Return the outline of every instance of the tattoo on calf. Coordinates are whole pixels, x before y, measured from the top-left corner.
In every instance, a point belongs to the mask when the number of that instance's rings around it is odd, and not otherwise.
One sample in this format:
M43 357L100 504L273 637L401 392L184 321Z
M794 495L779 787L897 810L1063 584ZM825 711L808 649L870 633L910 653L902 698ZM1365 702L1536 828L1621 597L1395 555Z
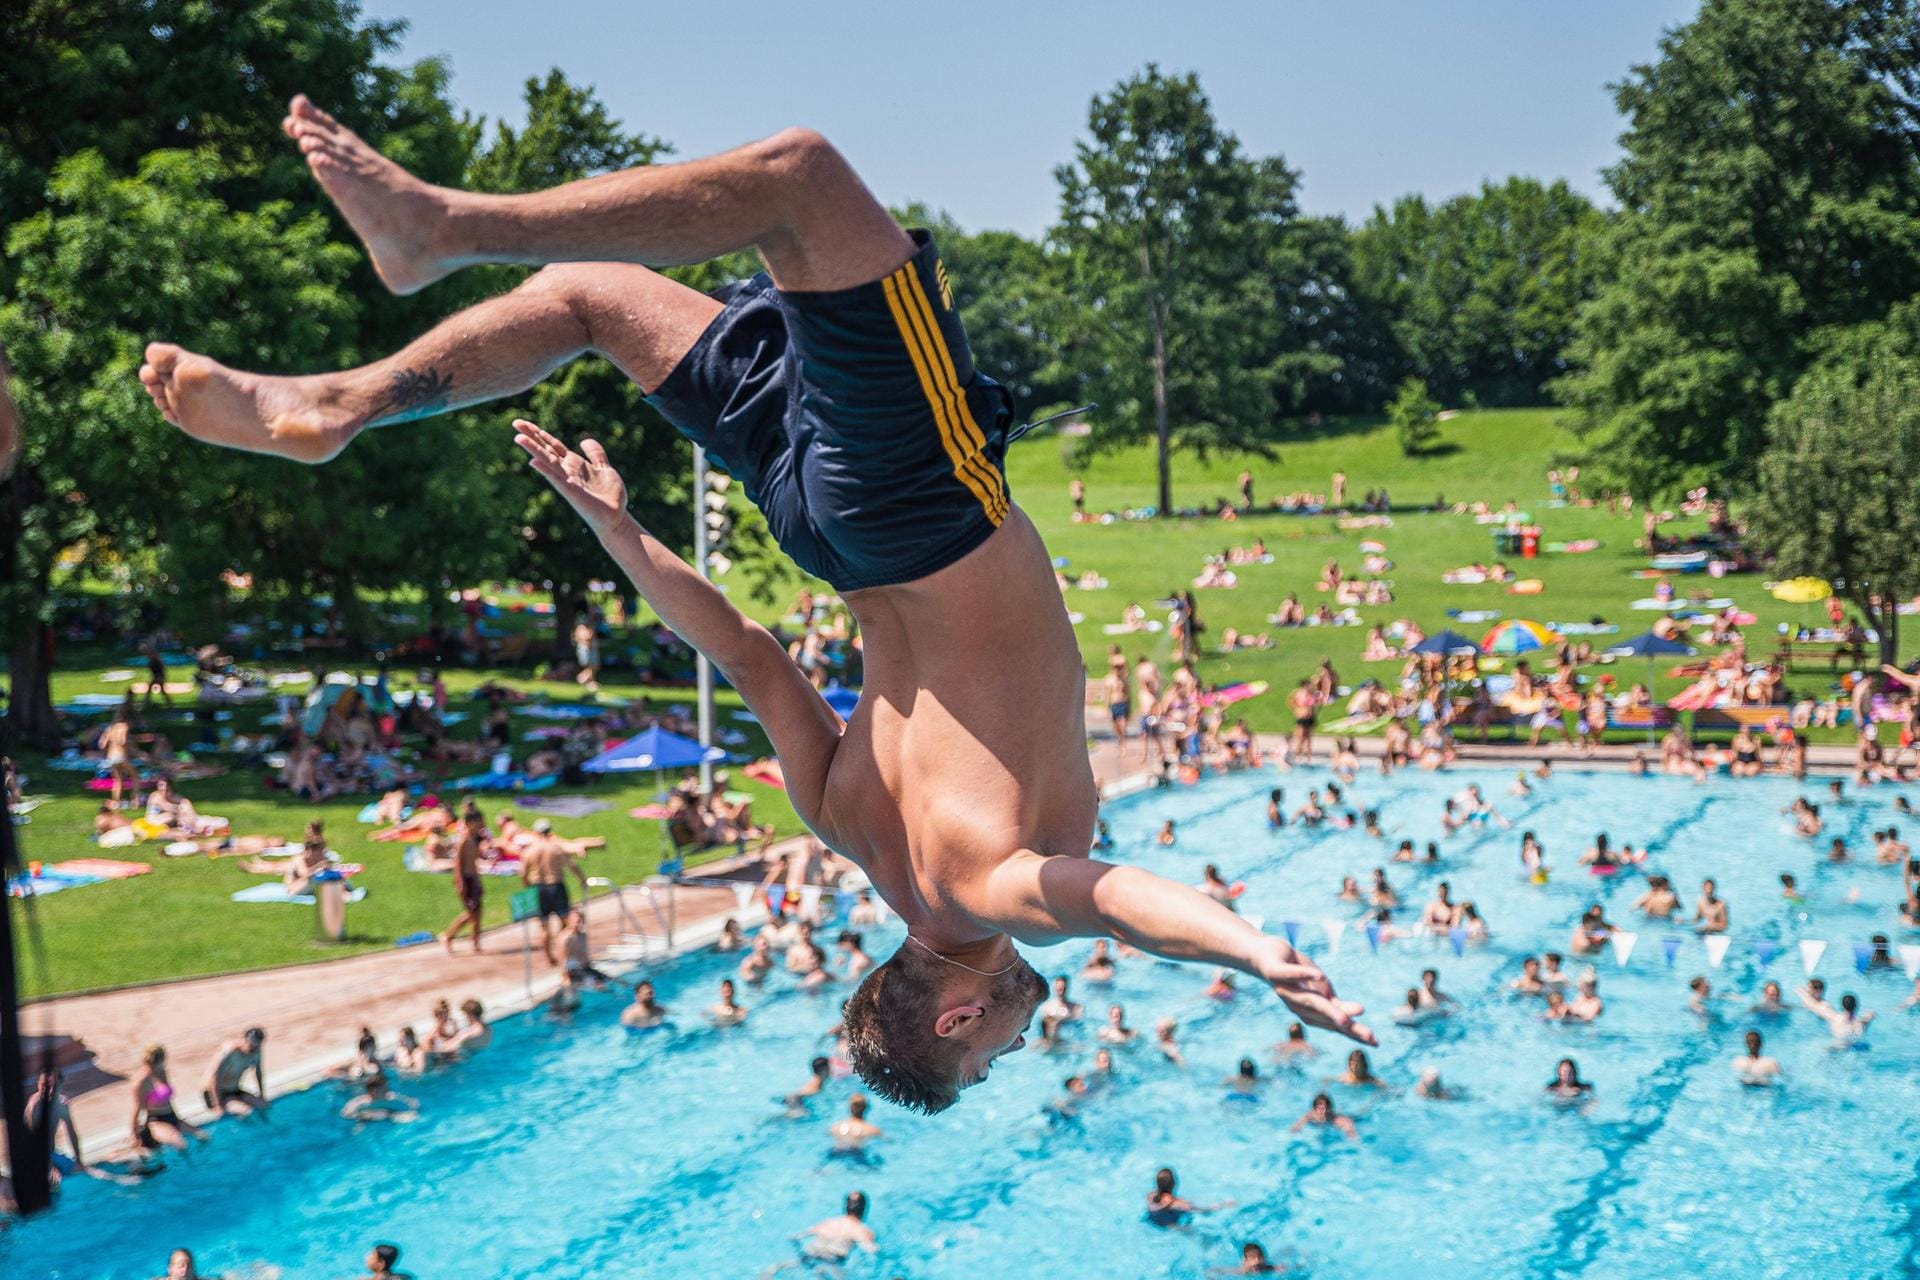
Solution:
M430 416L447 408L453 383L452 375L430 367L416 369L401 369L392 375L385 391L373 407L369 417L371 421L406 422Z

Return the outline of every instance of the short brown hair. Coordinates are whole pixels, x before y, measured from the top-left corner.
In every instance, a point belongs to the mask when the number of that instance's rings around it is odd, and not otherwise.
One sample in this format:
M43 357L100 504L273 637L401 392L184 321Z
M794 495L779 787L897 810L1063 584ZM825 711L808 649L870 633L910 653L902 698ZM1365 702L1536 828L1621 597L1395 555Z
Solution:
M942 976L934 959L903 943L893 956L870 971L843 1008L843 1025L852 1067L873 1092L895 1104L930 1115L943 1111L956 1103L960 1091L953 1064L954 1051L933 1030L942 991Z

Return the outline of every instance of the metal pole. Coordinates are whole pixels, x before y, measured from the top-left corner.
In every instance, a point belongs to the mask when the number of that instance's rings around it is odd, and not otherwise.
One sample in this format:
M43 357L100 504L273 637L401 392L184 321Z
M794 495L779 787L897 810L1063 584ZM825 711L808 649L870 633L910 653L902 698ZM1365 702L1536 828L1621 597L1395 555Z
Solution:
M704 754L699 767L699 786L702 797L711 797L713 772L711 762L704 758L705 751L712 745L713 690L711 665L705 653L696 651L697 709L698 740ZM694 513L694 559L697 570L704 579L711 580L711 571L708 561L709 544L706 517L706 495L708 491L708 470L704 448L696 444L693 449Z

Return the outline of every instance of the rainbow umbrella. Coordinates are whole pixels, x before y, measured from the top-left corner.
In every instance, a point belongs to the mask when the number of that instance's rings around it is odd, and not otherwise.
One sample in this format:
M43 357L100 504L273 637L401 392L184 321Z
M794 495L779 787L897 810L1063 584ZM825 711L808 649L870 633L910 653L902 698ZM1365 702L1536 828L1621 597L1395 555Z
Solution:
M1560 642L1562 638L1548 626L1529 620L1512 619L1498 623L1486 633L1479 647L1484 653L1513 655L1545 648Z

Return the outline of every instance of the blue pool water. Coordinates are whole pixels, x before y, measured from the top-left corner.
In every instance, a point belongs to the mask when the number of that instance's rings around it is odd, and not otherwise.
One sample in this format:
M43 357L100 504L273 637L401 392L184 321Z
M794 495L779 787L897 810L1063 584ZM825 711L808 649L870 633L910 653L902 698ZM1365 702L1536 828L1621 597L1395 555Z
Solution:
M835 1210L849 1188L868 1192L883 1251L848 1274L924 1278L1197 1276L1233 1261L1246 1238L1318 1276L1854 1276L1920 1276L1920 1017L1896 1008L1910 986L1899 973L1856 975L1850 945L1897 922L1898 870L1871 865L1870 831L1897 821L1884 789L1825 813L1868 862L1834 868L1777 814L1797 790L1776 780L1715 786L1566 772L1523 801L1505 795L1508 772L1362 778L1348 792L1355 807L1378 807L1394 837L1440 838L1440 800L1472 779L1516 820L1443 838L1443 869L1388 868L1413 913L1442 875L1490 919L1493 940L1458 957L1444 940L1392 943L1374 955L1356 932L1330 957L1318 921L1356 913L1333 899L1339 876L1383 865L1391 849L1355 830L1267 832L1262 797L1277 782L1294 805L1326 775L1302 770L1141 795L1109 806L1122 857L1192 882L1208 860L1247 883L1243 911L1305 922L1302 940L1381 1029L1374 1067L1397 1088L1379 1096L1332 1090L1360 1121L1361 1142L1287 1132L1345 1050L1330 1038L1304 1071L1281 1071L1267 1052L1289 1019L1257 989L1224 1006L1200 997L1208 973L1136 958L1105 991L1074 983L1089 1017L1066 1052L1013 1054L951 1113L931 1119L875 1107L887 1136L864 1167L828 1158L826 1128L855 1086L840 1080L809 1119L783 1119L772 1097L799 1085L837 1006L775 974L742 1028L712 1031L697 1017L734 958L692 956L655 975L679 1030L630 1034L616 1025L617 998L594 1000L569 1024L537 1014L506 1022L487 1055L403 1087L424 1102L418 1123L352 1132L327 1086L281 1102L269 1123L223 1123L211 1142L140 1188L76 1185L51 1215L0 1234L0 1276L84 1280L154 1276L174 1243L194 1247L205 1271L334 1279L351 1273L371 1240L398 1240L422 1277L746 1277L795 1255L789 1237ZM1642 939L1627 968L1598 959L1606 1016L1595 1026L1552 1026L1502 988L1524 953L1563 947L1578 910L1594 899ZM1702 875L1718 876L1737 940L1717 973L1691 938L1668 968L1656 926L1631 920L1641 878L1591 879L1573 861L1600 829L1651 852L1690 905ZM1832 1052L1825 1027L1805 1013L1759 1023L1745 1012L1766 975L1796 986L1800 937L1834 941L1818 973L1880 1013L1866 1051ZM1146 1045L1120 1052L1116 1084L1071 1123L1049 1123L1043 1106L1093 1055L1092 1030L1112 999L1146 1032L1161 1015L1179 1018L1189 1066L1177 1071ZM1164 1163L1194 1200L1235 1202L1185 1231L1145 1225L1144 1196ZM1392 1027L1383 1016L1430 963L1463 1009L1421 1032ZM1742 1089L1728 1067L1746 1029L1759 1025L1787 1074L1778 1091ZM1540 1087L1569 1053L1598 1091L1584 1113L1545 1106ZM1739 996L1708 1024L1687 1010L1685 980L1700 972ZM1249 1054L1274 1079L1257 1102L1227 1101L1219 1082ZM1521 828L1538 831L1557 874L1544 888L1525 882L1515 855ZM1471 1097L1436 1105L1410 1095L1418 1070L1431 1064ZM1077 972L1089 943L1035 953L1042 972ZM1788 943L1764 975L1748 943L1757 937ZM1808 900L1790 908L1779 892L1778 873L1795 872ZM1162 850L1151 838L1165 817L1178 819L1179 846ZM868 946L884 957L899 933L882 929Z

